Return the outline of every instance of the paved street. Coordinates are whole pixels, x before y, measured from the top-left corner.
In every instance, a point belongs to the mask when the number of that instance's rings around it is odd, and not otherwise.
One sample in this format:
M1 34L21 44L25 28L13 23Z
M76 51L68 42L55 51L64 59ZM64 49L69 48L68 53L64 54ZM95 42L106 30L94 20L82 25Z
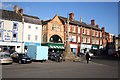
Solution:
M117 61L113 64L112 62L111 65L110 65L104 63L104 64L98 62L100 61L95 62L95 58L94 60L93 58L94 62L92 61L88 64L87 65L85 61L79 62L62 62L60 63L49 61L41 63L42 62L34 62L31 64L20 64L14 63L11 65L4 65L2 66L3 74L2 72L3 78L117 78L118 76L118 72L117 72L118 70ZM110 61L106 60L105 61L105 62L109 62L109 64L110 64ZM112 64L114 65L112 66L111 66Z

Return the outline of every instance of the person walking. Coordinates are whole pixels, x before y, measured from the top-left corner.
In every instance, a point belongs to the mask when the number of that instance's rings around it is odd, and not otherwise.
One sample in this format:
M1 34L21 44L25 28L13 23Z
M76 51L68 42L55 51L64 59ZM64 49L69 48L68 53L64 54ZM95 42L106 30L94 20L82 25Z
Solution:
M90 56L88 52L86 54L87 65L89 62L89 60Z

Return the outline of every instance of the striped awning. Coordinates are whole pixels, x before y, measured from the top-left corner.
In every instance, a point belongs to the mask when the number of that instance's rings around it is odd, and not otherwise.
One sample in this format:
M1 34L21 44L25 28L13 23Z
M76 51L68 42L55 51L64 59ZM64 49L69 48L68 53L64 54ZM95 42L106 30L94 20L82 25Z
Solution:
M64 44L60 43L62 44L58 43L45 43L41 45L46 46L48 46L50 50L51 49L65 49L64 46Z
M64 49L64 46L61 46L57 45L59 46L54 46L50 45L49 48L58 49Z

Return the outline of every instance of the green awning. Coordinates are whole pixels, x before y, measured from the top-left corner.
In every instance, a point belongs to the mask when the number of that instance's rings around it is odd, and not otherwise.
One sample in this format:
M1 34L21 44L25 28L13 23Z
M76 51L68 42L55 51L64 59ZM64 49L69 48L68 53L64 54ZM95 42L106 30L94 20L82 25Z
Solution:
M59 44L55 43L45 43L41 45L46 46L47 46L51 49L64 49L64 44L61 44L57 43Z

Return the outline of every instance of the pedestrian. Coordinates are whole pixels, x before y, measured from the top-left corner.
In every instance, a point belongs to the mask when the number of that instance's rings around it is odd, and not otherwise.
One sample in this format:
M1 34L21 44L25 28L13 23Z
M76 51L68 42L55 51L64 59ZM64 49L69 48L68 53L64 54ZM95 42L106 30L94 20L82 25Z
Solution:
M86 54L87 65L89 62L89 60L90 56L88 52Z

